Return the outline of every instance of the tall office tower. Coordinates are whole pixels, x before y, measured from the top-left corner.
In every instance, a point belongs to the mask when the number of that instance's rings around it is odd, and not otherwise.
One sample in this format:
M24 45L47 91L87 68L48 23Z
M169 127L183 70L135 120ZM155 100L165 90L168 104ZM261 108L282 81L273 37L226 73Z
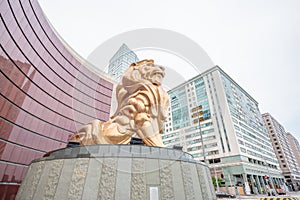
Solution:
M287 132L287 137L289 141L291 146L291 150L292 150L296 160L299 168L298 169L299 173L300 171L300 146L299 142L291 133Z
M214 173L215 169L219 176L224 178L227 185L238 185L243 186L247 194L254 193L262 193L266 188L267 183L278 186L283 184L283 178L269 137L264 127L261 115L258 108L258 103L220 68L216 66L210 69L169 91L171 105L169 111L169 115L168 120L165 124L163 139L165 145L169 147L176 145L183 146L183 150L189 152L198 160L205 160L210 166ZM263 180L266 176L270 178L270 181Z
M53 29L36 0L29 1L0 1L0 12L1 16L0 27L0 199L14 199L16 193L32 160L42 157L46 153L66 146L68 138L82 126L96 118L105 121L109 119L113 80L109 78L107 74L101 74L91 67L65 44ZM45 165L41 166L40 171Z
M131 63L139 61L139 60L136 54L131 50L130 50L126 44L123 44L115 54L110 60L109 62L108 73L111 77L113 77L116 82L119 82L125 70L129 67Z
M298 165L293 152L292 153L291 145L288 139L287 133L285 131L283 126L272 116L268 113L264 113L262 116L270 138L272 142L273 147L280 165L282 171L285 179L290 187L294 190L298 188L297 184L300 184L300 173L298 170Z

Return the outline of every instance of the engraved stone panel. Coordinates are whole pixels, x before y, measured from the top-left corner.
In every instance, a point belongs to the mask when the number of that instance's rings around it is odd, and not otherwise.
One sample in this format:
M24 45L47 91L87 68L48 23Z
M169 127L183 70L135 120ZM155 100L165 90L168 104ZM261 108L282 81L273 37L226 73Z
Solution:
M145 165L145 159L133 159L132 161L132 165L131 184L131 199L134 200L146 199L146 184Z
M33 199L34 193L35 195L36 189L37 187L42 173L45 166L45 162L43 161L38 163L33 166L32 171L36 173L33 173L32 177L28 177L29 179L27 183L27 190L24 195L25 196L17 196L17 199Z
M116 181L117 161L115 158L105 158L102 167L100 180L99 191L98 199L109 200L113 200L114 198Z
M37 187L36 191L33 197L34 200L40 200L44 198L44 196L47 184L48 184L48 181L49 175L54 164L51 162L46 161L45 163L45 167L44 167L38 184Z
M71 182L68 193L68 199L74 199L72 200L81 199L84 184L85 183L85 179L87 171L89 159L87 158L77 158L76 161L72 177Z
M185 162L181 162L182 174L184 186L186 199L189 200L195 200L195 193L193 187L193 183L191 175L191 169L189 164Z
M160 163L160 170L159 168L160 173L161 191L161 198L164 199L170 199L168 200L174 199L174 192L172 175L172 171L170 166L172 163L172 161L160 160L159 165Z
M44 198L42 199L52 199L54 198L60 175L63 164L63 160L56 160L52 162L52 164L51 169L49 174L47 184L45 188Z

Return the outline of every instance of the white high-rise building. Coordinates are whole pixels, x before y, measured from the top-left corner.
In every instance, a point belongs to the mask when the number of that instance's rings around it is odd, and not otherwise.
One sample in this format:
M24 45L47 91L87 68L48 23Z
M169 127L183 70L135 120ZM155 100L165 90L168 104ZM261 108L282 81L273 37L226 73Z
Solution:
M131 50L130 50L126 44L123 44L110 60L109 62L108 73L111 77L113 77L116 82L119 82L124 72L130 65L132 63L139 61L139 60L136 54Z
M176 145L183 146L183 150L188 152L194 156L198 160L206 161L210 166L212 170L226 181L226 185L241 186L247 194L254 193L263 193L269 187L279 186L283 184L283 177L269 137L264 126L257 102L219 67L216 66L210 69L169 91L171 105L169 111L169 117L165 125L163 137L164 144L169 147ZM242 194L243 189L239 190Z

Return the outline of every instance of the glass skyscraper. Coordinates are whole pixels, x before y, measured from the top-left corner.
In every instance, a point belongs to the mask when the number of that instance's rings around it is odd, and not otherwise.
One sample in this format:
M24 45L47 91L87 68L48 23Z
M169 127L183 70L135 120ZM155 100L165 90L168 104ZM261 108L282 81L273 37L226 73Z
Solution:
M169 91L171 105L169 111L169 115L168 120L165 124L163 139L165 145L169 147L176 145L183 146L183 150L189 152L198 160L206 161L214 171L215 169L219 177L223 177L227 185L244 186L245 193L263 193L270 182L274 185L279 186L283 184L283 177L269 137L264 126L257 102L219 67L216 66L210 69ZM263 179L267 175L272 180L268 182Z
M136 54L131 50L130 50L126 44L123 44L110 60L109 62L108 73L116 82L119 82L124 72L130 65L132 63L139 61L139 60Z

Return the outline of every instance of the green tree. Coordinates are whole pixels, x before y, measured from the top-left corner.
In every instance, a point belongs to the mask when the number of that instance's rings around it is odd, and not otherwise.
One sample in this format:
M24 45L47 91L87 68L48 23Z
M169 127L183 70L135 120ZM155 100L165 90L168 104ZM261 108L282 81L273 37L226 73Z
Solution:
M214 177L212 177L212 180L214 187L218 187L217 186L216 178ZM224 181L220 178L217 178L218 183L219 187L221 186L221 182Z

